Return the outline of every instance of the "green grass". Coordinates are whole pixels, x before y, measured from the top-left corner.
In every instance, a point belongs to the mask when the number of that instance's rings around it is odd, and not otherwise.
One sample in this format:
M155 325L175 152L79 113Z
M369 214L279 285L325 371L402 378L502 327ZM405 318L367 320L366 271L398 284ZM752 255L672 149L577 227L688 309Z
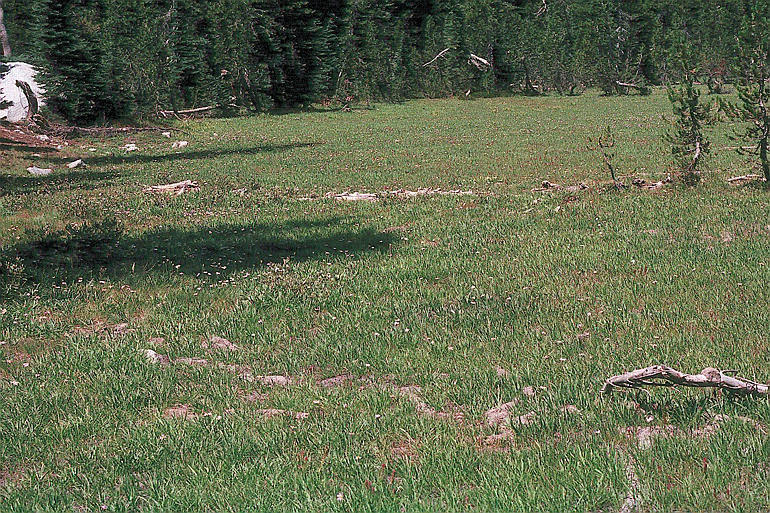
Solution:
M614 190L597 154L587 149L587 139L612 124L618 142L616 163L627 184L633 176L656 181L668 174L668 152L660 140L668 105L663 91L648 97L507 98L470 101L418 101L349 112L317 112L181 123L174 137L191 143L177 153L161 135L74 141L60 154L3 150L0 177L0 352L0 511L185 511L617 511L629 490L626 463L632 456L639 481L638 498L641 511L754 511L770 508L768 435L740 421L728 422L710 438L686 435L721 413L770 425L770 406L763 400L740 400L695 390L657 390L598 397L604 377L661 362L692 373L709 366L735 370L761 381L770 379L770 193L761 186L729 186L724 178L752 171L747 163L728 149L728 124L714 127L714 154L699 188L670 185L659 191ZM153 365L141 353L149 348L172 357L204 357L215 363L249 365L255 374L284 374L296 378L293 386L270 388L247 381L219 366ZM438 196L351 203L301 198L339 192L423 187L474 190L474 196ZM517 428L500 447L486 447L485 411L516 398L515 416L537 411L537 421ZM422 386L422 397L432 408L463 411L464 421L420 415L413 404L386 384ZM623 434L628 427L676 425L684 435L658 439L645 451ZM143 186L198 179L201 189L176 197L148 195ZM163 418L162 411L178 403L212 415L193 420ZM238 343L239 352L208 352L200 345L214 334ZM585 192L530 192L545 179L565 185L588 183ZM263 407L308 412L307 419L261 416ZM349 372L356 380L345 386L325 389L317 381ZM30 178L23 169L32 164L57 166L51 177ZM69 157L86 159L86 170L67 170ZM546 387L535 398L521 394L524 386ZM268 395L255 404L242 399L252 391ZM131 140L141 149L129 154L120 148ZM574 415L559 410L568 403L581 409Z

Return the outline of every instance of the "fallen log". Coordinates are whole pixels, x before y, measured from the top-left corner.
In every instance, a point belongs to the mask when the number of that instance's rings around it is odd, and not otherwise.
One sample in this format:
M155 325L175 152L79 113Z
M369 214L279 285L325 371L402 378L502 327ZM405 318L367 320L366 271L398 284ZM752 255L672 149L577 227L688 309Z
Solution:
M686 374L665 365L657 365L641 369L608 378L600 392L608 395L616 388L638 389L647 386L673 387L677 386L724 389L737 394L766 396L770 395L770 387L766 384L758 383L748 379L734 376L734 371L723 371L710 367L703 369L699 374Z
M179 110L159 110L158 113L159 117L167 118L171 116L179 117L180 116L197 114L211 111L217 109L226 107L235 108L240 107L236 104L229 104L227 105L212 105L201 107L189 109Z
M175 111L173 110L162 110L158 111L159 115L163 117L173 116L178 115L185 115L206 112L213 110L220 107L216 105L207 106L192 109L180 110Z
M185 181L169 184L152 186L144 188L144 192L153 193L173 194L178 196L190 190L199 188L198 182L196 181L185 180Z
M643 85L638 85L638 84L616 81L616 86L621 87L628 89L633 89L637 90L640 94L645 95L650 93L650 89L649 86Z
M728 178L727 181L730 183L753 180L758 179L762 179L763 177L762 175L756 174L747 174L749 175L745 175Z

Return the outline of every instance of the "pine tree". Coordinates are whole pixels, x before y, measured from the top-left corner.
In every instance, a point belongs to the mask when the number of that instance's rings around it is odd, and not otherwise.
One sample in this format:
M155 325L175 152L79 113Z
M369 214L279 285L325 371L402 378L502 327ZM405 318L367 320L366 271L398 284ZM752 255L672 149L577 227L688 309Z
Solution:
M68 119L81 123L117 117L121 112L115 103L115 98L108 89L108 72L102 67L103 57L99 31L99 21L103 19L103 3L95 0L43 0L45 7L38 53L46 64L43 75L43 81L47 89L48 103Z
M669 86L668 95L675 117L673 126L665 136L666 141L671 144L671 150L675 160L682 172L683 181L692 186L700 181L700 168L702 160L710 153L710 144L704 133L704 126L709 122L711 115L709 106L704 104L700 100L700 92L694 82L695 70L690 69L688 60L683 60L683 77L680 84Z
M715 88L728 76L738 48L757 48L755 42L737 44L738 18L744 3L752 7L756 20L766 15L767 0L717 0L670 2L659 0L449 0L128 0L3 0L8 28L16 55L41 65L51 98L49 105L77 123L146 114L158 109L237 104L261 110L273 106L302 106L331 96L383 99L451 95L468 91L494 92L515 87L534 94L550 91L569 94L597 85L609 94L628 93L627 83L643 86L682 78L670 51L683 31L693 46L695 66L704 71ZM481 70L467 63L472 52L493 64ZM450 49L429 67L422 66L445 49ZM742 94L757 103L757 92L748 89ZM743 81L757 89L759 83L754 75Z
M741 50L740 59L742 82L738 87L739 103L725 103L726 110L736 119L747 123L746 127L734 137L739 143L739 152L745 152L742 143L749 142L754 148L749 152L758 157L760 166L766 182L770 183L770 108L770 35L770 0L749 0L746 4L746 9L740 33Z

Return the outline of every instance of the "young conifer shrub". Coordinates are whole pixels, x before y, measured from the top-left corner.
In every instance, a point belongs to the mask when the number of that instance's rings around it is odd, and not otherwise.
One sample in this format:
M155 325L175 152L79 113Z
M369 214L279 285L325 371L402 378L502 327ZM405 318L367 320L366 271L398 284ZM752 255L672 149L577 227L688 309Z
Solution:
M671 145L671 151L677 166L681 171L683 181L689 185L694 185L700 182L702 163L710 151L710 144L705 135L705 127L712 119L710 106L701 101L701 94L694 82L695 73L685 68L681 82L668 88L668 95L672 108L674 116L673 124L663 138Z
M738 102L723 102L724 109L733 119L744 122L732 137L738 144L737 152L747 154L757 157L766 182L770 183L770 87L770 0L754 0L747 3L739 38L741 43L740 61L741 83L737 86L738 94Z

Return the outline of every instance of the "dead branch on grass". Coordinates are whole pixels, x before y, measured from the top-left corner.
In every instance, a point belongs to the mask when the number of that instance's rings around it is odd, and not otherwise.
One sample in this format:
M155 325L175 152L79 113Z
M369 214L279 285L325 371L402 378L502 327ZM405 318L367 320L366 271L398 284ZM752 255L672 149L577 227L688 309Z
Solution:
M648 86L625 82L619 81L614 82L618 87L627 89L634 89L643 95L649 94L650 90Z
M768 396L770 392L768 385L755 382L749 379L733 376L734 371L722 371L709 367L704 369L698 374L687 374L664 365L657 365L637 370L608 378L600 391L605 394L609 394L616 388L622 388L637 389L648 386L672 387L677 386L724 389L739 394Z
M159 117L165 118L174 117L179 118L183 116L189 116L203 113L226 107L233 108L238 108L238 104L229 104L227 105L212 105L196 108L180 110L158 110L157 113Z
M746 174L748 175L737 176L727 179L727 182L731 183L749 181L760 179L760 180L764 178L762 175L756 174Z
M155 193L172 194L178 196L190 190L198 189L199 185L197 181L185 180L185 181L169 184L145 187L144 192Z
M324 195L325 198L333 199L343 202L347 201L352 202L360 201L369 202L375 202L388 197L393 197L401 199L407 199L425 196L453 196L474 195L474 191L452 190L447 191L440 189L436 189L422 188L415 191L402 189L392 190L386 190L374 193L349 192L339 193L330 192ZM299 201L309 201L319 199L316 197L303 197Z

